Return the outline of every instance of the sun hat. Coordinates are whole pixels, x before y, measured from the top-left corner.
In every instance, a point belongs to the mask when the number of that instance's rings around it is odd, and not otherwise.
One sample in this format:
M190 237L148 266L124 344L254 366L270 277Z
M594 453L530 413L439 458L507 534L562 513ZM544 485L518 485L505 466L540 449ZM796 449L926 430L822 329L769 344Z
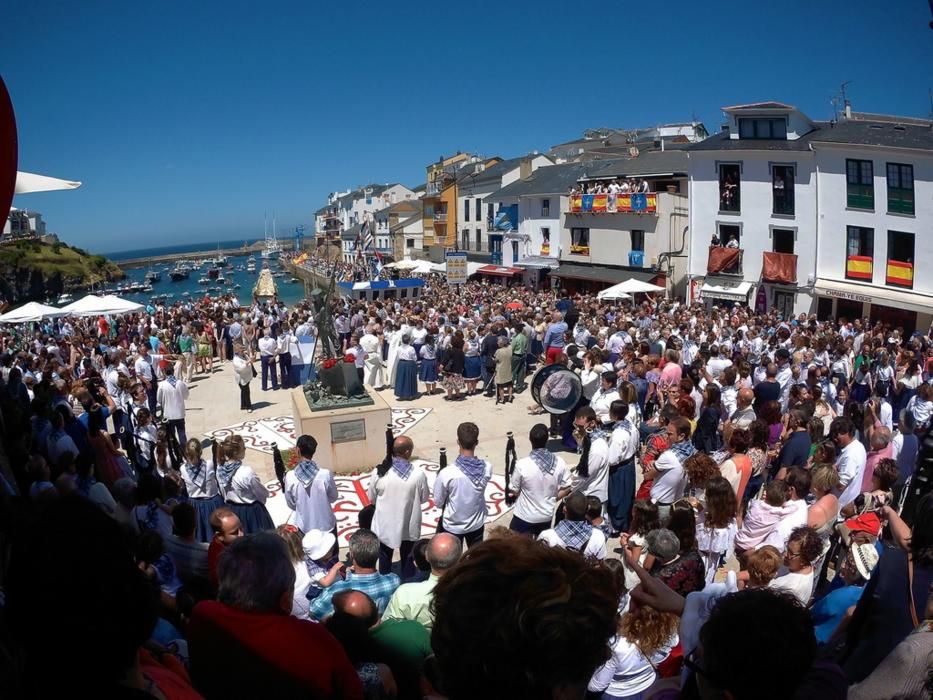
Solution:
M333 547L336 541L335 537L332 532L316 529L312 529L305 534L302 540L302 546L306 556L314 560L320 559L327 555Z
M880 557L874 544L864 542L860 544L852 544L851 551L856 568L863 579L868 580L871 576L873 570L877 564Z

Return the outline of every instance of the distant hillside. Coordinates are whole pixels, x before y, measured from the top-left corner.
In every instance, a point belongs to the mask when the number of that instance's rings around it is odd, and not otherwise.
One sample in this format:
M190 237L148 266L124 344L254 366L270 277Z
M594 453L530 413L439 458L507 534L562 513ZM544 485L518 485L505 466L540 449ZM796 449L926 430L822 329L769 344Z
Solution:
M63 243L46 243L35 240L24 240L0 245L0 292L10 303L19 303L33 300L42 301L55 298L62 293L80 291L94 284L125 279L125 274L105 257L100 255L90 255L82 249L71 247Z

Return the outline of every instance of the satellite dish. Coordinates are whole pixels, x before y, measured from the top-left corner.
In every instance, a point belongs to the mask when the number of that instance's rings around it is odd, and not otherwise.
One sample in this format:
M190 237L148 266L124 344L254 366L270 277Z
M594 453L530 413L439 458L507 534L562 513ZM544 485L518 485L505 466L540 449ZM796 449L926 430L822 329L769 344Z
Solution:
M639 155L639 150L636 146L632 145L629 150L629 155L633 158L637 158Z
M574 410L583 395L582 382L577 374L563 365L553 364L540 368L533 376L531 380L531 394L534 401L549 413L559 415Z

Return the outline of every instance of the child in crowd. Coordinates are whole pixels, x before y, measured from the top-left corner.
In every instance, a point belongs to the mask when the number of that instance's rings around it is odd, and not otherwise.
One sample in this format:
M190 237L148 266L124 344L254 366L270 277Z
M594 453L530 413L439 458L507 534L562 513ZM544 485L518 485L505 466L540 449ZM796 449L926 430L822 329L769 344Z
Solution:
M308 588L307 597L309 601L313 600L334 583L341 578L344 565L337 559L337 552L336 539L332 532L312 529L303 536L302 545L305 555L307 568L311 581Z
M737 578L739 588L767 588L777 575L783 561L781 553L774 546L766 545L756 550L750 551L746 559L745 569L738 573Z
M697 530L696 534L698 550L703 558L706 570L706 583L712 583L718 570L732 555L737 534L736 512L737 506L735 493L729 481L721 476L708 480L705 491L706 501L697 514Z
M646 537L647 533L660 527L659 513L658 506L650 501L635 501L633 508L631 534L623 533L620 537L620 542L625 549L625 562L637 561L639 565L643 565L648 554ZM626 589L630 590L638 584L638 578L631 566L626 566L625 579Z
M793 530L788 540L784 558L784 568L781 575L772 580L768 587L782 590L795 596L803 606L807 606L813 591L814 573L814 563L821 558L823 550L823 543L815 529L804 525Z
M757 499L750 502L743 524L735 538L735 550L741 561L742 554L761 545L783 517L787 516L791 511L785 508L788 494L788 489L784 480L773 480L766 486L764 499Z
M590 495L586 499L587 504L586 519L593 527L602 531L608 541L611 535L611 528L604 518L602 512L602 504L598 497Z
M151 412L146 408L140 408L135 416L137 424L133 434L136 443L137 459L143 469L150 470L155 467L155 449L158 442L158 433L156 428L152 423Z

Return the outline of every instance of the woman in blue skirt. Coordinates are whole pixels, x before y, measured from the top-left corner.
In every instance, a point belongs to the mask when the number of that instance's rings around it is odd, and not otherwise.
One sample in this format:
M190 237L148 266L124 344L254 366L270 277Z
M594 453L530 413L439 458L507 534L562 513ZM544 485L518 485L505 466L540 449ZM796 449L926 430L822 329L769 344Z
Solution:
M221 447L226 460L217 467L217 480L225 499L226 505L239 517L244 534L274 529L274 524L265 506L269 493L253 469L242 463L245 453L245 445L241 436L235 434L225 439Z
M426 384L427 395L434 395L438 376L437 373L437 353L434 336L429 334L425 339L419 353L421 361L419 376L420 380Z
M417 355L411 344L411 338L406 333L401 340L401 345L398 350L398 358L395 378L394 393L399 400L409 400L417 398L418 394L417 380L418 382Z
M213 535L210 523L210 515L215 509L224 505L224 499L220 494L215 465L212 460L203 460L201 443L196 439L189 439L185 446L184 461L180 469L185 485L189 501L195 510L197 530L196 535L201 542L209 543Z
M463 378L466 385L466 391L467 395L472 395L476 390L477 383L481 376L482 360L480 356L480 342L476 335L475 331L470 331L464 342L464 353L465 357Z

